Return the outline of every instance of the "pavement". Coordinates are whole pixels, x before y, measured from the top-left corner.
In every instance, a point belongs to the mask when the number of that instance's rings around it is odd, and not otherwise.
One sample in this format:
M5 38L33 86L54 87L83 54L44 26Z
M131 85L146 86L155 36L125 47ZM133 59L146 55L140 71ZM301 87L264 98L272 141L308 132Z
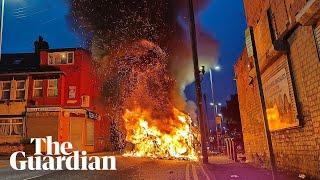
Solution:
M97 179L142 180L219 180L272 180L271 172L267 170L254 167L248 164L235 163L223 156L218 156L210 157L209 161L210 163L205 165L199 162L194 162L178 160L164 160L144 158L133 158L116 155L117 163L117 171L69 171L65 170L59 171L15 171L11 169L8 160L0 160L0 179L12 180L15 179L23 179L27 180L32 179L66 180L73 179L77 180L88 179ZM283 180L299 179L295 176L291 176L283 173L278 173L278 179ZM100 153L93 155L103 156L111 154Z
M218 155L214 156L209 157L209 164L205 165L207 169L208 172L213 176L215 180L234 180L232 179L241 180L272 180L272 172L269 170L261 168L254 167L252 164L235 162L231 160L227 157L222 155ZM298 175L287 173L289 172L276 172L275 175L277 180L299 180Z

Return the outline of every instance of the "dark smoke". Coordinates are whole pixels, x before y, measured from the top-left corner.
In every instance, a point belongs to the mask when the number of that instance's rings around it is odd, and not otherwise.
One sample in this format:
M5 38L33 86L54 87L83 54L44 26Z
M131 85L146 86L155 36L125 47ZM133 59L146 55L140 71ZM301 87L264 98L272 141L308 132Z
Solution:
M187 83L192 82L193 72L191 56L190 42L188 30L188 15L187 6L188 0L70 0L71 10L70 16L73 26L87 41L97 65L98 73L102 75L105 80L105 84L104 89L106 102L114 104L110 108L114 111L122 111L120 107L124 105L127 100L134 101L136 100L129 95L124 97L125 93L134 91L137 86L128 81L129 86L125 86L128 76L122 79L121 68L127 68L122 71L128 73L128 65L122 66L123 60L131 58L127 56L132 54L132 49L137 42L146 41L154 44L165 52L166 57L161 59L166 70L162 72L168 73L164 76L173 79L153 84L149 87L161 85L165 87L156 89L155 96L151 98L163 101L160 108L154 103L154 107L158 110L165 107L169 104L174 103L179 109L183 109L185 104L181 91ZM217 43L206 34L199 30L202 28L198 26L198 33L199 49L201 64L205 64L209 65L213 64L216 56ZM206 6L209 0L195 0L196 8L197 13ZM149 69L153 63L149 63L143 58L135 63L148 64ZM134 63L130 69L138 68ZM139 72L145 72L141 68ZM115 113L120 116L121 112ZM134 57L140 57L138 54ZM117 119L122 117L113 117Z
M178 47L172 47L182 43L185 33L178 21L178 17L187 17L188 15L186 9L188 0L128 0L71 0L71 13L74 24L77 30L85 33L82 34L91 40L92 46L98 52L94 55L102 56L111 52L121 45L133 42L137 40L144 39L154 42L167 51L173 52ZM205 6L206 0L198 0L197 7Z

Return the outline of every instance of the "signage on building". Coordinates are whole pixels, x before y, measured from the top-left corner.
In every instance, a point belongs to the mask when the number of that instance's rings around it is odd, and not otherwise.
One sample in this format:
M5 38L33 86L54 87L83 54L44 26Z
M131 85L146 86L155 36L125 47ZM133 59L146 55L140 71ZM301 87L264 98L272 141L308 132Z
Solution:
M98 120L99 120L99 114L95 113L91 111L87 111L87 115L89 119Z
M39 108L27 108L27 112L60 112L61 110L61 108L59 107L41 107Z
M69 86L69 96L68 94L69 98L69 99L73 99L76 98L76 86Z
M269 68L263 75L263 86L264 94L266 102L267 114L269 125L271 131L289 128L299 126L299 121L297 118L297 109L292 87L291 78L288 70L288 66L284 58L281 62L276 63Z
M246 45L248 56L248 57L252 57L254 54L253 48L253 44L254 40L252 36L252 29L253 28L249 27L245 30L245 36L246 40L245 38Z

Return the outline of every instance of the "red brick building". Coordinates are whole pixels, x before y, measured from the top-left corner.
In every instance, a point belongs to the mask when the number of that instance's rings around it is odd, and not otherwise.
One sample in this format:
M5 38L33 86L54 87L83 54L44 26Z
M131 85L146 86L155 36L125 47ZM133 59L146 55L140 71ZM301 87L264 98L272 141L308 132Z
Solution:
M91 56L89 52L80 48L69 48L65 49L51 49L40 52L40 64L34 68L22 69L17 73L12 71L2 74L3 77L12 79L10 82L11 86L9 94L15 94L18 96L20 90L24 97L20 100L23 104L20 113L22 118L23 130L20 139L35 137L53 136L53 140L58 140L59 142L68 141L72 142L75 149L91 151L101 151L105 150L108 139L108 121L105 116L104 108L98 105L100 100L101 84L95 72L91 63ZM14 102L16 98L14 95L7 102ZM7 112L10 117L10 112Z
M304 173L311 177L320 178L320 72L320 0L254 0L244 0L248 29L246 33L246 47L235 65L235 69L239 99L241 117L246 154L249 161L268 167L270 163L269 151L264 130L264 119L261 100L255 67L254 58L256 57L261 72L263 93L266 104L267 120L271 131L272 141L277 168L298 173Z

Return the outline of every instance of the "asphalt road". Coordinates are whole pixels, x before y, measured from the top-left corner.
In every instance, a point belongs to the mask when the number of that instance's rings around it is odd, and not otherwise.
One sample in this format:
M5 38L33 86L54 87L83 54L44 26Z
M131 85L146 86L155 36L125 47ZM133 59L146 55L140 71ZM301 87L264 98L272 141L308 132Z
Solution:
M101 179L138 180L144 179L149 180L155 179L156 180L185 180L206 180L213 179L201 164L197 162L192 162L177 160L158 160L143 158L132 158L117 156L117 171L69 171L65 170L59 171L14 171L9 167L0 169L0 179L6 179L10 180L23 179L27 180L30 179L52 179L67 180L96 179Z
M59 171L16 171L11 169L10 167L0 163L0 179L13 180L21 179L23 180L36 179L40 180L45 179L54 180L58 179L59 180L106 179L133 180L258 180L272 180L271 172L267 170L253 167L246 164L234 163L213 163L206 165L204 165L198 162L193 162L178 160L165 160L142 158L131 158L119 156L116 156L117 162L117 171L69 171L65 170ZM278 179L285 180L291 180L298 179L297 176L289 176L280 172L278 175Z

